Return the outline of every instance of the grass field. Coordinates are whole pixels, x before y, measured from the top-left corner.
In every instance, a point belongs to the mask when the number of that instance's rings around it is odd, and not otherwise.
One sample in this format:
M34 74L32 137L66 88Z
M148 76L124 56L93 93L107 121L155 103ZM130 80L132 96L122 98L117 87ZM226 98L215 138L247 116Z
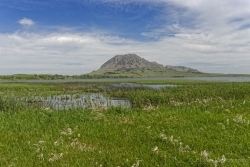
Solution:
M175 84L179 86L159 90L140 88L116 88L105 91L110 84L91 83L0 83L0 166L79 166L113 167L122 166L134 167L145 166L230 166L250 166L250 114L250 83L232 83L181 81L137 81L138 83ZM118 107L62 110L58 111L52 108L47 108L32 106L28 107L23 103L17 100L22 97L27 97L82 93L91 92L102 92L107 96L129 98L133 107L129 109Z

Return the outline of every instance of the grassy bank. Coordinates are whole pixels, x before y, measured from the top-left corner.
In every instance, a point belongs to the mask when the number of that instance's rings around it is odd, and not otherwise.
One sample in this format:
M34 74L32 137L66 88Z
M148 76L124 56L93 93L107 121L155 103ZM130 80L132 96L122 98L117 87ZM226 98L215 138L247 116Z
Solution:
M135 166L232 166L249 166L250 136L249 128L250 120L249 112L250 106L250 83L233 83L175 82L181 86L160 90L118 88L111 90L109 95L129 98L133 104L133 108L129 109L117 108L111 108L79 110L67 110L59 111L49 108L26 107L25 105L15 105L9 102L6 94L13 96L23 96L32 90L36 90L34 94L65 93L69 93L89 91L92 84L77 83L51 84L4 84L0 85L0 90L2 94L2 100L0 104L0 166ZM105 86L98 84L94 86L95 91L102 91Z

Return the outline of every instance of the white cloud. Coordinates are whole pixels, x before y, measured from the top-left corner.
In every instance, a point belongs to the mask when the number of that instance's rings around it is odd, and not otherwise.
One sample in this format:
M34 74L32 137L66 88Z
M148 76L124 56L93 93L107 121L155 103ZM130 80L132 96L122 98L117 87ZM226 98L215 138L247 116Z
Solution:
M24 18L20 20L17 22L23 26L31 26L35 24L36 23L32 20L27 18Z

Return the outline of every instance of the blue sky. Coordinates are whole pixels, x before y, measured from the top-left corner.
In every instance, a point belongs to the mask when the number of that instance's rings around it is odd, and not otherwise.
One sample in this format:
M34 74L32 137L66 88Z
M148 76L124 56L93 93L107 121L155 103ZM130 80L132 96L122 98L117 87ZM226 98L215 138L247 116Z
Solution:
M189 0L185 1L179 0L68 0L0 0L0 75L21 73L34 74L66 74L70 75L87 73L97 69L109 59L118 54L134 53L150 61L155 61L164 65L182 65L194 68L204 72L225 73L239 73L250 74L250 5L250 1L244 0L225 0L221 1L215 0Z

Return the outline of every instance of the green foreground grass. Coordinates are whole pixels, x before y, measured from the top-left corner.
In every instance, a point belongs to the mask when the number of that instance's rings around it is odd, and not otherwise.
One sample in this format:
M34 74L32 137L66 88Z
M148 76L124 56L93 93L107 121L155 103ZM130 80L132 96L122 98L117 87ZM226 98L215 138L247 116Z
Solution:
M27 94L26 90L32 89L38 94L45 91L68 93L77 92L81 84L84 90L84 83L58 85L54 84L46 85L36 85L19 84L1 85L2 98L0 105L0 166L115 166L183 166L250 166L250 134L249 130L250 118L249 114L250 104L250 83L221 83L189 82L185 83L175 82L183 85L162 90L140 89L122 89L110 91L110 95L127 97L133 102L133 109L113 108L57 111L49 108L26 107L8 102L4 94L8 94L21 96ZM96 89L102 88L102 85L96 85ZM72 89L64 89L66 85Z

